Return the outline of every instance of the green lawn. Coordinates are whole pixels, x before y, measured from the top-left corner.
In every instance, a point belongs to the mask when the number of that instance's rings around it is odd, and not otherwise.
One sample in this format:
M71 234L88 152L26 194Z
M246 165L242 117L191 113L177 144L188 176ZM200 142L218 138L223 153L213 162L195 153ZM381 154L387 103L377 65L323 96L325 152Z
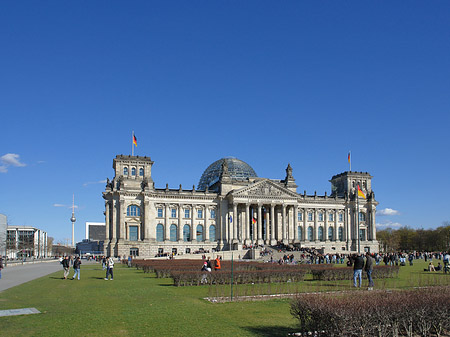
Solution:
M84 265L82 269L82 280L61 280L62 271L10 289L0 293L0 310L34 307L41 311L42 314L6 317L1 317L0 336L94 336L105 335L130 336L148 335L163 336L284 336L289 332L295 332L297 323L290 314L290 299L251 302L213 303L203 300L204 297L229 295L230 286L173 287L171 279L158 279L152 274L145 274L139 270L116 265L114 281L103 281L104 273L99 265ZM450 284L450 275L423 273L426 263L417 261L413 267L402 267L398 278L392 280L376 281L376 287L385 289L402 288L420 285L443 284ZM353 290L348 281L335 284L328 282L321 283L307 280L298 284L262 286L258 285L234 288L234 295L257 295L261 293L283 291L292 291Z

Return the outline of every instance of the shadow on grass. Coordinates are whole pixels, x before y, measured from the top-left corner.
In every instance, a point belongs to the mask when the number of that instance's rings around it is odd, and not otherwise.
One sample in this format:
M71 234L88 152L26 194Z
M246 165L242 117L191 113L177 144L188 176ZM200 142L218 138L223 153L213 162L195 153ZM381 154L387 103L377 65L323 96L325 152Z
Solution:
M292 333L296 332L295 329L282 326L262 326L258 327L248 327L242 328L257 336L270 337L281 336L285 337L286 336L290 333Z

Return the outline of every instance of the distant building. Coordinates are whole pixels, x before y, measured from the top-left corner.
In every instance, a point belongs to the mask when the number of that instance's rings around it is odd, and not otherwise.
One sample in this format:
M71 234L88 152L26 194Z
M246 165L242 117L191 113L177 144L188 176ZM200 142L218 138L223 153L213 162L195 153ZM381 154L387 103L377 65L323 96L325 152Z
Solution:
M325 252L347 253L361 251L378 252L375 216L377 203L372 187L372 176L366 172L344 172L331 178L331 193L323 195L298 193L291 166L287 165L285 178L277 180L258 177L252 167L239 159L230 157L217 160L206 169L200 179L197 189L172 188L156 188L151 175L153 161L148 157L118 155L113 161L114 177L112 181L108 179L103 197L105 201L106 232L105 253L116 256L127 256L152 257L158 254L171 253L175 254L208 251L238 250L257 245L276 245L281 243L285 245L319 249Z
M106 227L104 222L86 222L86 234L85 238L86 240L99 241L105 241L106 235Z
M3 214L0 214L0 256L5 256L6 254L6 245L7 227L7 216Z
M103 255L103 241L93 241L88 239L84 239L76 244L76 254L84 255L85 254L99 255Z
M7 256L11 259L26 257L44 258L48 256L47 232L31 226L7 226L7 233L6 244Z

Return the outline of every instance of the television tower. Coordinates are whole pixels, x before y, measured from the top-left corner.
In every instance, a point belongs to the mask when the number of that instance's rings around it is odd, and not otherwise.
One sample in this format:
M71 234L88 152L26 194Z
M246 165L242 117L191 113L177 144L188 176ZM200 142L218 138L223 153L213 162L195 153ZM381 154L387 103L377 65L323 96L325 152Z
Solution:
M76 219L74 215L74 193L73 195L73 199L72 212L72 216L70 220L71 220L72 224L72 247L75 247L74 234L74 226Z

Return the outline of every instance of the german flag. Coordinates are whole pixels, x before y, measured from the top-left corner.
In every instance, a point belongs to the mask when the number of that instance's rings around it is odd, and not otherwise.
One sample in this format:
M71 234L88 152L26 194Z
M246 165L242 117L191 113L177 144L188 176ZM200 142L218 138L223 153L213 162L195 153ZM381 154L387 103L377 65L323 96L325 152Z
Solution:
M133 143L137 148L137 139L133 133Z
M252 224L256 224L256 219L254 218L252 218Z
M360 187L358 183L358 196L363 198L366 199L366 197L362 190L361 191Z

